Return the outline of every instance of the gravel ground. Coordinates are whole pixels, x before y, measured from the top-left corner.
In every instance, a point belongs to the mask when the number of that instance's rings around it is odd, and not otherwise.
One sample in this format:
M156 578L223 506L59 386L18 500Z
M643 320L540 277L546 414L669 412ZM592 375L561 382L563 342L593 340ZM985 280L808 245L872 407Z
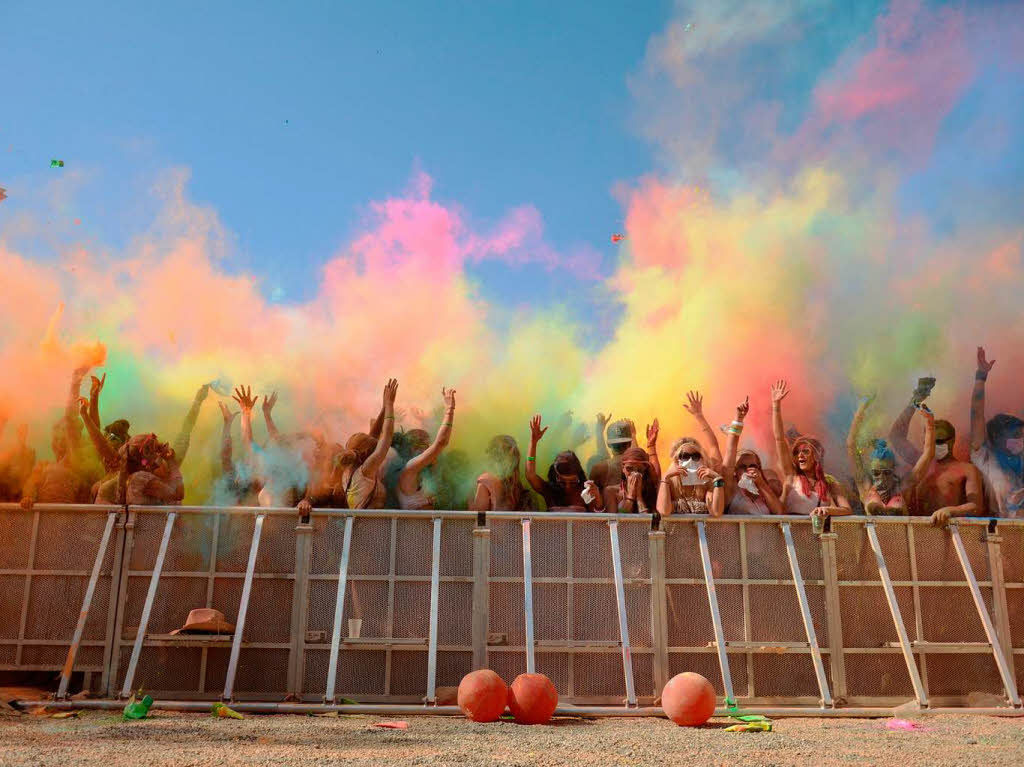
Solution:
M208 715L155 711L147 721L123 722L115 712L83 711L79 718L57 720L41 715L0 716L0 765L138 767L162 765L230 767L234 765L364 765L395 764L432 765L659 765L832 765L864 764L909 767L916 765L1024 765L1024 719L974 716L935 716L918 718L924 729L911 732L887 731L884 719L778 719L773 733L728 733L721 730L729 723L718 719L701 728L680 728L661 718L556 719L551 726L526 727L507 722L476 724L454 717L409 717L407 730L383 730L370 727L380 717L352 716L247 715L244 720L216 719Z

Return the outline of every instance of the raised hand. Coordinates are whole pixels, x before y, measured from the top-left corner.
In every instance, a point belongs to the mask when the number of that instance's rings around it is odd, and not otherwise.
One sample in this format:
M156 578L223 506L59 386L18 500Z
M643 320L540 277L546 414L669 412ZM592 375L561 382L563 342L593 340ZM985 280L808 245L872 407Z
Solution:
M531 439L534 442L538 442L544 435L548 429L548 427L541 428L541 415L535 415L530 419Z
M606 415L599 412L595 418L596 424L598 431L603 433L606 426L610 421L612 416L610 412Z
M874 402L877 397L877 391L873 391L857 398L862 408L865 410Z
M786 381L781 379L772 384L770 391L773 404L778 404L788 395L789 391L788 385Z
M247 413L251 413L257 401L257 397L252 396L251 386L247 387L243 385L237 386L232 399L238 402L243 411Z
M710 468L702 465L697 471L698 478L705 482L712 482L719 479L722 479L721 475Z
M210 390L210 383L206 383L201 385L197 391L195 397L195 402L200 403L204 402L208 395Z
M747 396L742 403L737 406L736 413L736 420L742 422L749 411L749 396Z
M91 380L90 395L91 398L98 396L104 386L106 377L106 373L104 373L101 379L94 376L90 376Z
M218 400L218 405L221 411L223 419L225 425L229 425L239 414L239 411L231 412L227 406L222 402Z
M89 410L90 404L88 400L79 396L78 405L79 403L79 412L82 418L84 419L89 417ZM96 379L92 379L95 381Z
M977 370L986 374L990 371L995 364L996 360L987 361L986 354L984 348L979 346L977 349Z
M278 396L277 392L275 390L268 398L265 394L263 398L262 409L265 414L270 413L277 402Z
M454 411L456 403L455 400L456 389L447 389L443 387L442 390L442 396L446 409L450 411Z
M383 400L384 405L393 407L396 399L398 386L397 379L389 379L384 389Z
M656 417L651 425L646 426L647 445L655 445L658 437L660 428L658 419Z
M703 404L702 395L697 391L691 391L687 393L687 403L682 406L695 417L702 417L703 415L702 402Z

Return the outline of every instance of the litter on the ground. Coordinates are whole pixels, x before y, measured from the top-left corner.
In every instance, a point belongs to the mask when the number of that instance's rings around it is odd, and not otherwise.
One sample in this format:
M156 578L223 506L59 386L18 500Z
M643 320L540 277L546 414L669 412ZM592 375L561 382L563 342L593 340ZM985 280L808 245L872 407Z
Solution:
M140 701L136 700L134 693L122 712L122 720L140 720L148 717L150 708L153 703L153 698L148 695L144 696Z
M408 723L405 721L397 721L393 722L381 722L373 724L372 727L387 729L398 729L403 730L408 729Z
M244 718L242 714L232 709L223 703L216 702L212 704L211 715L221 718L243 719Z
M81 712L78 710L73 710L71 711L67 711L55 713L49 716L50 718L57 719L78 718Z
M751 723L733 725L723 729L727 732L769 732L773 731L773 726L771 722L749 722Z
M888 730L903 731L914 731L923 729L923 726L919 723L903 719L891 719L886 722L886 727Z

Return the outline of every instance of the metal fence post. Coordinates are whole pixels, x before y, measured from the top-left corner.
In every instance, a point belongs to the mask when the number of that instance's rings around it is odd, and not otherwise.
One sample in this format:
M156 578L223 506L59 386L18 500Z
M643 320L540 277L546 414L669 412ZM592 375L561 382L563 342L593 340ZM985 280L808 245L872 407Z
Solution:
M833 701L829 688L808 602L804 583L797 556L789 522L783 522L781 526L787 549L787 553L796 591L817 680L822 698L822 706L833 706Z
M665 578L665 549L666 533L662 530L648 532L651 581L651 617L654 652L653 672L656 697L660 695L669 677L667 610L667 596Z
M244 630L250 599L255 567L265 515L257 514L255 521L249 556L232 644L223 694L223 700L230 701L233 695L235 678L244 634Z
M637 706L627 615L621 561L621 553L617 520L610 520L608 524L610 539L613 570L613 576L615 584L620 640L627 705L633 707Z
M846 703L847 692L840 599L839 595L836 544L839 535L835 532L826 532L819 535L823 572L829 656L834 705L842 705Z
M971 565L961 537L958 525L954 523L948 526L964 573L968 582L975 605L986 635L992 648L995 660L1008 697L1013 706L1020 708L1021 704L1012 670L1007 662L994 626L990 617Z
M87 620L100 573L101 567L106 555L111 535L118 512L109 512L83 600L80 613L63 668L56 697L58 700L66 698L69 683L78 649Z
M434 517L433 522L433 529L430 604L429 618L428 659L426 703L431 706L436 703L436 680L438 632L439 590L439 578L442 517Z
M731 704L735 701L727 650L718 602L704 521L698 519L696 523L701 557L713 626L718 657L726 701Z
M121 697L128 697L131 693L135 674L157 589L174 523L178 514L171 510L167 515L163 534L151 577L147 594L134 643L132 653L126 673L121 692Z
M1010 629L1009 616L1003 569L1002 536L994 531L995 525L994 519L989 528L991 532L986 532L986 542L991 584L995 626L1003 654L1012 676L1015 674L1015 668Z
M101 695L109 697L112 693L112 685L116 683L111 681L116 674L116 670L113 666L113 658L120 639L117 629L118 619L121 608L119 597L122 579L127 579L127 563L124 556L127 522L127 507L118 512L115 528L115 545L111 568L111 581L109 591L106 627L104 632L105 640L102 671L100 685Z
M295 528L296 535L295 548L295 577L292 602L291 629L291 643L288 673L288 692L290 697L300 700L303 686L305 662L305 634L307 626L310 594L309 585L313 528L310 519L298 523Z
M533 608L532 569L531 536L531 520L527 517L522 519L522 547L524 591L524 608L527 673L535 673L535 658Z
M349 514L345 519L342 550L339 568L339 575L331 642L331 655L329 661L328 675L326 685L325 702L334 704L338 658L340 647L340 635L343 616L347 582L347 575L352 533L353 517Z
M928 706L928 699L915 660L909 639L877 534L873 521L865 524L865 529L876 558L876 563L902 651L918 704L922 707Z
M474 558L473 573L472 623L473 669L478 670L488 667L487 648L487 639L489 624L489 604L490 550L490 529L485 527L476 527L473 531L473 554Z

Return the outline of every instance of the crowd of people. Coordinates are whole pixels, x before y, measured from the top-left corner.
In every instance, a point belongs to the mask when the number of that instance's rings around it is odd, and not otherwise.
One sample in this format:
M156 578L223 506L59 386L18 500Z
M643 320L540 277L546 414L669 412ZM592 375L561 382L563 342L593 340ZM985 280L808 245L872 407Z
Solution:
M671 442L664 469L658 451L659 421L647 426L641 445L634 422L597 414L594 452L585 466L576 451L587 441L585 433L556 430L567 443L544 472L537 468L537 447L549 429L538 414L529 421L530 442L524 465L516 438L506 435L493 436L486 449L487 471L479 475L470 493L455 479L471 462L459 451L446 451L454 429L456 391L442 388L443 414L434 437L424 430L395 431L397 380L384 386L381 408L365 432L354 433L342 446L317 433L281 433L272 417L278 394L254 396L250 387L237 386L230 400L218 402L223 418L219 475L212 496L215 505L294 507L305 517L313 508L469 509L479 511L571 510L596 512L832 516L854 514L927 515L938 526L960 516L1024 517L1024 421L1008 413L985 417L985 384L994 364L979 347L970 415L970 461L958 460L952 453L957 431L949 420L937 420L925 402L936 380L921 378L907 406L896 418L886 438L864 441L860 430L874 397L864 398L852 420L846 443L849 482L825 472L825 450L820 439L785 429L782 409L790 387L781 379L769 388L776 463L771 468L756 450L740 446L750 398L737 406L735 418L726 428L724 455L716 432L704 417L702 394L690 391L683 406L700 426L700 436L683 436ZM80 396L88 368L75 370L65 411L51 432L52 460L37 460L25 426L17 427L12 445L0 453L0 502L19 502L26 509L37 503L180 504L186 491L181 469L200 410L209 393L209 384L199 389L175 439L167 444L151 433L131 434L129 422L119 418L101 427L99 404L106 377L92 376L88 397ZM260 403L268 437L263 445L254 440L254 411ZM915 415L924 421L924 438L919 447L907 437ZM239 416L242 444L237 451L232 438L232 424ZM0 438L7 423L0 419Z

